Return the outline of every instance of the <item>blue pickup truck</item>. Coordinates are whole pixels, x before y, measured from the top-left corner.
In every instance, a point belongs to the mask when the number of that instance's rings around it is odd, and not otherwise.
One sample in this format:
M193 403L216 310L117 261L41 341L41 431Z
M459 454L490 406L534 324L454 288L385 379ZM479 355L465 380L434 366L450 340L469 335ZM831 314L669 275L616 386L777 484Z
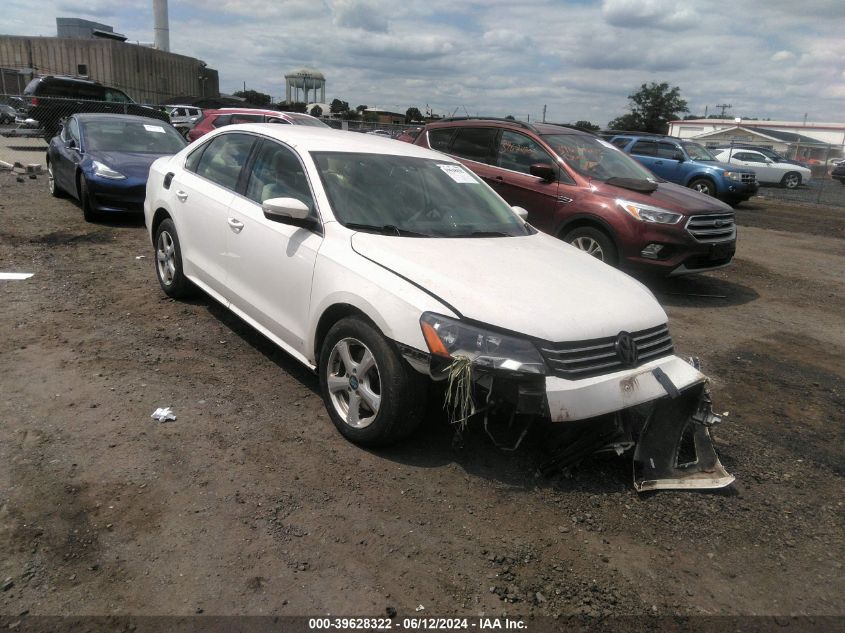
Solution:
M666 136L621 134L610 138L611 143L630 155L660 178L689 187L695 190L733 204L747 200L758 191L758 185L754 170L720 162L701 145L696 143Z

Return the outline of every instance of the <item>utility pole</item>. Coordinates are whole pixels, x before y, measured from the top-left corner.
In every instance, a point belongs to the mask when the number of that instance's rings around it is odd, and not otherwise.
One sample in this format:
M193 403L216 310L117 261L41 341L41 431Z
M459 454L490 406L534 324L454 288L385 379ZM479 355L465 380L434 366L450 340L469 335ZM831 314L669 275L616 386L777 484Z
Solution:
M725 111L732 108L732 104L718 104L714 107L716 108L720 108L721 110L721 118L725 118Z
M546 116L547 106L548 105L544 104L543 109L542 122L545 123L546 121Z

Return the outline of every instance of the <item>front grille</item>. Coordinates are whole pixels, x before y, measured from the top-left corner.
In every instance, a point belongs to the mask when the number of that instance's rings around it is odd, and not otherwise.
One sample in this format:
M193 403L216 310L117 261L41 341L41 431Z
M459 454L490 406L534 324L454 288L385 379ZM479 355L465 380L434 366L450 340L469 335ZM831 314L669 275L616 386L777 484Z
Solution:
M615 348L616 337L604 338L573 342L553 343L540 347L541 354L554 375L565 379L580 379L613 372L628 368L618 356ZM667 324L631 333L638 351L638 360L635 366L673 353L673 346Z
M724 213L692 216L687 223L686 228L693 238L700 242L719 242L734 239L736 234L734 215L733 211Z
M741 173L742 184L752 184L756 182L756 173Z

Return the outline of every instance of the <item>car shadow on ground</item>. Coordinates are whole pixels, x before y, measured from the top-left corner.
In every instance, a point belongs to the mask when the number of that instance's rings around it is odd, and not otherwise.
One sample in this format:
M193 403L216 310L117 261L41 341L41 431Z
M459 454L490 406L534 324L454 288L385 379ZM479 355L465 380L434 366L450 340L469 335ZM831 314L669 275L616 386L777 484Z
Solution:
M656 296L661 304L679 307L698 307L717 308L742 305L754 301L759 298L759 294L751 288L740 284L713 276L701 274L695 274L686 276L670 278L638 277Z

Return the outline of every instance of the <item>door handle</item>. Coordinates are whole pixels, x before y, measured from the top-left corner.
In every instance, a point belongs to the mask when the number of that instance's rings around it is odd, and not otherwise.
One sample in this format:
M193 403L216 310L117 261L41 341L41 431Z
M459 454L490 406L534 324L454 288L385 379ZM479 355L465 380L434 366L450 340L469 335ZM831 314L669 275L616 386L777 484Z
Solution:
M186 192L180 190L176 192L176 196L179 200L183 202L187 199L188 195Z
M495 180L499 182L504 182L504 180L502 176L495 176Z
M239 234L244 227L244 224L234 218L229 217L227 221L229 226L232 231Z

